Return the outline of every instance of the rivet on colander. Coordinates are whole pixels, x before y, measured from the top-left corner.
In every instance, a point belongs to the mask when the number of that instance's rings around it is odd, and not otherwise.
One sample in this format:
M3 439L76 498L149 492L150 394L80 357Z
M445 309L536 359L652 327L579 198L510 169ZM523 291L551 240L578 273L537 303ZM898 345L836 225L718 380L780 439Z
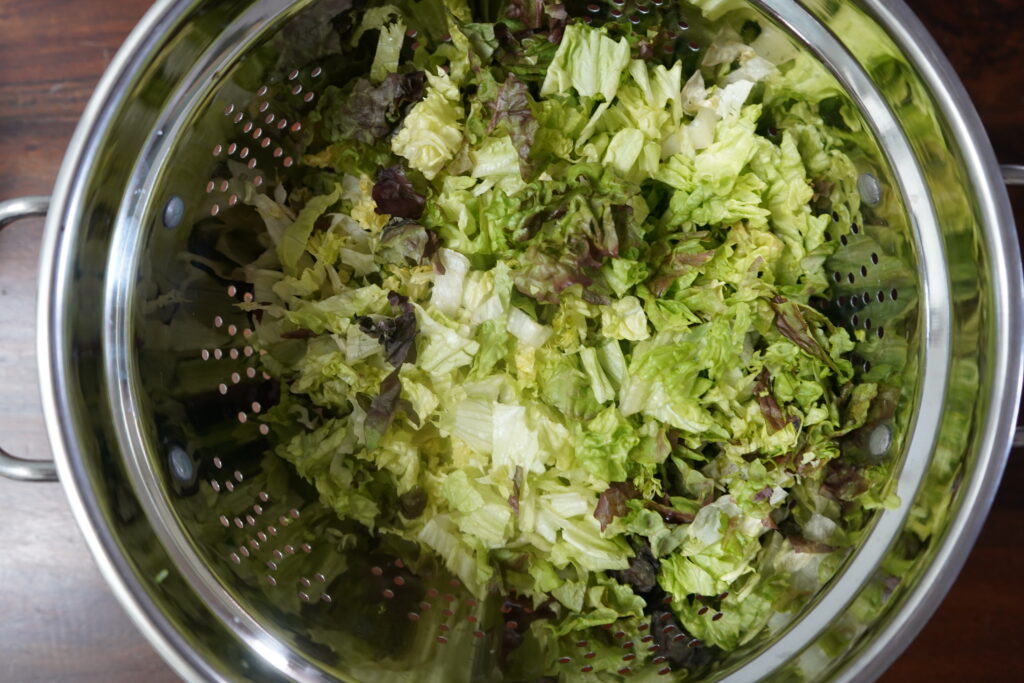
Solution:
M258 531L260 532L257 532L257 537L261 542L265 542L269 539L266 533L262 531Z
M258 140L263 134L263 129L260 127L256 127L252 132L252 137L254 140Z
M297 84L292 88L291 93L293 95L299 95L303 90L303 88L301 84Z
M261 544L255 539L251 539L247 542L252 550L256 551L260 550Z
M228 492L233 492L234 490L234 486L233 482L227 480L224 484L225 487Z
M233 104L229 104L225 107L224 111L224 115L227 116L233 113L235 109L235 105Z
M171 475L181 483L191 484L195 480L196 474L196 466L188 455L181 446L176 445L171 447L168 459L171 469Z
M311 102L315 97L315 95L311 90L304 95L303 100L303 101L307 103Z
M259 104L258 109L260 113L266 112L269 107L269 102L267 101L263 101Z
M243 160L247 159L250 153L250 149L247 147L243 147L239 153L239 158Z
M586 666L581 667L580 671L583 673L589 673L593 671L593 666L589 665L584 665Z
M272 112L267 114L264 120L265 123L269 125L269 124L274 123L273 122L276 118L275 114Z
M219 204L214 203L211 207L210 212L212 216L216 216L220 213L220 208Z
M292 157L289 156L284 159L282 163L285 168L289 168L293 165L294 161Z
M267 528L267 532L272 536L276 536L278 532L277 528L273 525L269 525Z
M225 527L229 527L230 526L230 522L226 516L222 515L219 518L220 523Z
M234 360L238 359L239 355L239 353L238 349L233 348L229 350L229 357L233 360Z
M256 522L254 517L251 515L246 515L245 519L246 523L250 526L255 526Z
M271 138L267 137L260 142L260 148L265 149L270 146L271 142Z
M247 164L247 166L251 171L251 169L255 169L257 164L257 160L255 158L251 158Z
M251 557L250 556L250 553L248 549L244 545L239 547L239 553L243 556L247 558Z
M271 154L275 158L280 158L285 153L281 147L276 147ZM279 123L279 128L284 128Z
M231 336L233 336L237 334L238 330L237 326L233 324L229 324L227 328L227 333Z
M299 518L301 514L299 510L295 508L292 508L289 512L290 516L295 519L299 519Z
M638 630L642 632L648 630L650 624L646 623L642 623L638 626Z
M619 19L623 16L623 12L619 9L613 7L613 8L609 10L609 15L614 19Z
M672 672L671 668L666 667L661 669L658 672L659 675L667 675L671 673Z
M333 601L332 600L331 596L323 592L320 596L320 600L326 603L330 603Z
M255 187L260 187L263 183L263 177L260 175L258 175L253 178L252 182ZM270 138L266 138L265 140L269 139Z
M298 69L294 69L288 74L287 78L289 81L293 81L297 79L300 73Z
M323 72L322 68L318 66L311 71L310 76L313 78L318 78Z
M265 436L270 433L269 432L269 426L265 424L261 424L258 430L260 434Z
M243 424L247 422L247 415L243 412L239 412L237 416L238 421Z
M310 598L309 594L303 591L300 591L298 595L300 599L304 602L309 602Z
M312 552L312 546L308 543L303 543L300 547L300 548L304 553L308 554ZM398 583L397 580L396 583Z
M223 356L223 352L220 348L216 348L213 352L213 356L215 360L221 360Z
M184 215L184 211L185 207L184 202L180 196L175 195L170 198L164 208L162 219L164 226L169 229L175 228L181 221Z
M210 359L210 354L209 350L205 349L203 349L200 354L202 360L207 361Z
M218 493L221 491L221 486L219 482L215 480L211 480L210 483L211 489Z
M241 563L241 559L237 553L233 552L229 555L229 559L235 564L239 564Z
M262 85L256 92L257 97L262 97L267 94L268 90L268 86L264 85Z
M228 391L228 387L226 384L222 383L218 385L218 390L220 394L225 395L226 395Z
M276 586L277 584L277 580L272 576L267 575L266 579L268 584L272 586Z
M661 664L667 661L667 657L660 655L658 656L657 656L652 659L652 663L657 664Z
M441 632L446 632L450 631L450 626L447 624L440 624L438 628ZM445 616L452 616L449 614L445 614Z
M885 454L889 449L892 443L892 429L887 425L878 425L871 433L868 440L868 447L871 454L877 457Z
M213 147L212 154L215 157L220 156L224 150L223 145L218 144Z
M881 202L881 187L877 179L871 173L864 173L859 176L857 183L857 188L860 195L865 204L869 206L875 206Z
M232 119L235 124L241 123L244 119L244 114L240 111L235 114L235 115Z
M253 334L253 330L248 328L244 329L243 329L242 333L244 338L248 338Z
M211 180L207 184L205 189L206 193L212 193L216 187L216 186L215 182Z
M244 522L238 517L234 517L233 521L236 527L240 529L244 527Z
M253 130L254 126L253 122L250 121L245 123L243 127L243 133L248 133Z

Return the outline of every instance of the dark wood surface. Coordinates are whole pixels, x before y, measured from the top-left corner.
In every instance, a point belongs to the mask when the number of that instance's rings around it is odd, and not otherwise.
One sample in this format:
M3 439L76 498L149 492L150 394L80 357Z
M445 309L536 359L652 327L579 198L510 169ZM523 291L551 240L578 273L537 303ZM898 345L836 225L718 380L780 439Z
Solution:
M173 675L130 623L101 578L79 534L59 485L17 484L0 480L0 681L172 681ZM149 5L149 0L0 0L0 199L49 192L70 135L94 85L125 36ZM1020 680L1024 631L1024 452L1012 456L996 504L962 574L934 617L882 680L891 681ZM909 3L927 24L965 82L1003 162L1024 161L1024 0L986 0L974 3L932 0L913 0ZM48 451L39 405L34 346L34 298L40 221L27 221L0 233L0 438L5 449L30 457L45 457ZM1019 224L1024 226L1024 192L1014 191Z

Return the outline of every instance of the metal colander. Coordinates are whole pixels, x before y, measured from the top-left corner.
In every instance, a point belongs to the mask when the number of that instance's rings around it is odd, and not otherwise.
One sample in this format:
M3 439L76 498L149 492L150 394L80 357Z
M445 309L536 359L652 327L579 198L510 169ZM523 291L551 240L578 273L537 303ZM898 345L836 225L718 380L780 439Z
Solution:
M237 305L253 298L243 266L255 257L262 223L244 199L298 184L308 116L326 87L354 76L333 27L350 14L351 0L170 0L158 3L133 34L102 82L71 145L49 214L42 275L40 344L43 392L59 473L101 568L139 626L183 677L227 680L538 680L528 636L513 661L501 656L501 643L533 617L528 606L476 599L440 566L410 568L385 551L355 546L309 484L269 451L275 433L263 416L281 390L261 368L251 315ZM620 668L600 679L593 676L593 651L584 639L557 662L564 680L681 677L690 671L715 679L869 677L882 669L918 629L956 574L980 525L1001 472L1018 400L1021 276L1010 216L987 141L944 59L903 5L877 0L758 0L746 10L789 34L796 45L813 52L840 83L878 146L857 156L865 223L829 231L839 248L826 264L834 297L817 303L834 321L860 336L855 358L860 376L889 385L896 409L877 413L843 447L861 457L892 460L901 508L877 513L855 552L803 611L773 620L767 634L728 656L713 660L664 610L593 635L622 648ZM569 13L595 22L627 21L661 28L655 50L695 56L711 37L698 12L669 1L568 3ZM38 471L18 463L24 476Z

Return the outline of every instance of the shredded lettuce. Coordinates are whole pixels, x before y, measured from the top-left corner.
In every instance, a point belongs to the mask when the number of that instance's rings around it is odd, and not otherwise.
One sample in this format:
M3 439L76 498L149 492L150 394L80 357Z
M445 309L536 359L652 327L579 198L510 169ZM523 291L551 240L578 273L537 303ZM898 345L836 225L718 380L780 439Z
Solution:
M814 307L830 288L823 264L836 248L826 232L863 223L851 135L833 82L773 28L730 21L744 2L705 0L694 2L710 21L726 18L712 43L691 59L643 55L648 35L625 24L596 27L568 18L561 4L513 0L499 16L475 17L466 3L423 0L413 5L369 3L353 35L352 47L377 38L367 77L329 87L317 106L304 162L305 186L243 197L266 225L265 253L243 269L253 286L254 344L283 397L266 419L289 426L274 447L335 514L370 544L419 567L436 558L479 599L499 594L518 615L502 656L514 657L519 639L532 639L515 674L530 680L559 675L559 659L577 640L592 642L594 675L615 674L624 660L607 627L638 643L648 631L676 665L693 666L759 638L777 613L799 607L854 544L871 510L896 503L883 487L888 469L849 457L841 440L869 423L895 390L862 379L850 359L856 341ZM635 649L637 667L655 657L649 649ZM677 647L663 626L687 641Z

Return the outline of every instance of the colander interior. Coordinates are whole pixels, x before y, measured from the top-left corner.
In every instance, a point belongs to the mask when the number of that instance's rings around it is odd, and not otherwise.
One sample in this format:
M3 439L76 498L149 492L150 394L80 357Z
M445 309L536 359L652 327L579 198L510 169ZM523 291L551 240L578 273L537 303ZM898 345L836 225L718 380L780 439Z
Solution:
M130 407L136 425L120 433L133 485L176 565L162 581L164 591L186 584L208 600L216 616L248 633L247 644L275 667L299 678L336 677L355 680L536 680L539 657L526 641L511 659L501 654L511 623L532 619L528 608L495 600L476 601L443 566L406 567L391 548L360 535L320 502L317 491L274 453L275 425L264 418L283 391L263 366L255 332L259 314L246 306L259 296L249 265L260 255L265 225L253 206L254 195L281 196L303 184L312 113L328 86L340 86L366 69L366 48L339 40L356 13L348 1L322 0L270 11L262 2L226 18L225 28L188 72L156 123L152 154L135 167L135 179L146 195L134 209L122 207L122 244L108 263L106 354L119 369L119 404ZM863 223L836 214L827 237L839 246L825 264L832 283L829 297L814 304L858 341L853 357L858 377L881 384L887 400L878 403L866 426L847 437L842 449L852 457L891 462L898 474L920 397L923 338L919 244L899 177L892 170L888 127L859 113L868 94L839 95L828 106L853 118L848 125L860 131L850 153L858 168ZM663 626L663 611L653 608L648 618L594 635L622 643L622 667L614 676L727 675L762 652L818 602L811 600L804 611L778 617L763 636L728 656L714 652ZM596 24L615 21L662 29L655 40L655 54L693 69L718 29L696 10L676 2L569 2L569 13ZM558 661L568 679L588 671L586 642ZM750 20L790 34L773 12L750 8ZM838 653L853 642L855 633L848 624L832 631ZM905 84L897 73L879 88L896 89Z

